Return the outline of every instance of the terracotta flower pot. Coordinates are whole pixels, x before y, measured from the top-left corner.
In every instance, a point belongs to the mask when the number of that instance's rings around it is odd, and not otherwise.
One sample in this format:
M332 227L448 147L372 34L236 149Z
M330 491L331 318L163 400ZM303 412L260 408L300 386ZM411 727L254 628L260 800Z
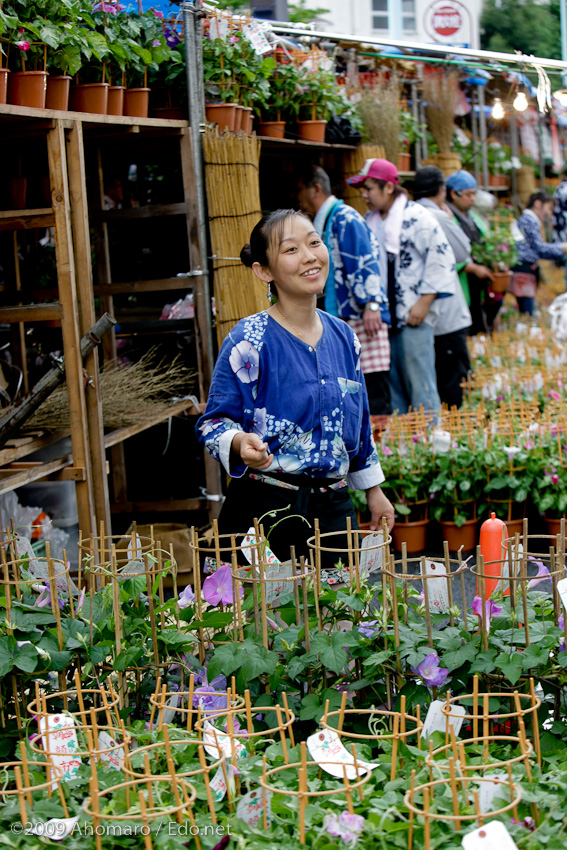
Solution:
M544 517L547 528L547 533L551 535L555 536L561 533L561 518L553 517L548 517L544 512Z
M242 125L242 121L244 113L244 108L240 105L236 105L235 116L234 132L236 133L240 132Z
M147 117L149 109L149 100L150 88L132 88L126 90L124 94L124 100L123 113L125 116L138 117Z
M476 545L478 534L478 519L473 519L465 522L461 527L457 527L454 522L442 521L439 523L442 529L443 539L448 541L450 551L458 551L461 546L467 551L473 551Z
M9 104L34 108L45 108L47 81L47 71L26 71L24 72L11 72L8 93Z
M510 520L505 520L507 535L507 537L513 537L517 534L522 535L523 531L523 517L518 519Z
M284 138L286 122L284 121L270 121L268 122L261 122L257 124L257 135L272 138Z
M70 106L71 110L81 112L95 114L107 114L109 83L101 83L76 84L71 90L70 101Z
M7 102L8 82L9 69L5 68L0 68L0 104L4 104Z
M230 130L234 131L235 127L237 104L226 104L214 104L206 105L205 109L207 121L211 123L216 123L220 131L226 130Z
M125 86L110 86L108 91L107 114L110 115L119 116L123 115Z
M45 104L46 108L55 110L64 111L68 110L71 77L67 75L49 76L47 80L46 100Z
M411 156L409 152L398 153L398 161L397 165L398 171L409 171L411 166Z
M510 271L500 272L493 272L493 278L490 284L490 286L493 292L502 293L507 292L509 288L511 275Z
M174 119L179 120L187 118L187 114L182 107L168 106L164 107L153 107L153 117L165 119Z
M297 131L299 139L306 141L324 142L325 138L325 133L327 121L323 120L311 120L307 121L297 121Z
M252 132L253 118L253 113L252 108L248 107L243 107L241 126L242 131L247 135L250 135Z
M396 551L402 551L402 542L406 542L407 554L416 554L424 551L426 547L427 528L429 524L429 519L426 519L413 522L397 522L393 529L392 533L394 544Z
M488 185L494 187L507 187L509 184L509 179L506 175L498 174L489 174Z

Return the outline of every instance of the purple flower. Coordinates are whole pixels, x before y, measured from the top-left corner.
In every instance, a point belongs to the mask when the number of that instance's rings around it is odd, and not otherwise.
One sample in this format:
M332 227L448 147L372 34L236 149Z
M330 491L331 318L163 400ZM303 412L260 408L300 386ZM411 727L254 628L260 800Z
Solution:
M178 607L182 609L187 607L195 602L195 596L192 588L189 584L181 593L178 598Z
M416 668L412 668L413 672L419 676L427 687L439 687L444 684L449 674L449 670L439 666L439 658L435 652L431 652Z
M371 639L378 630L379 628L379 620L374 620L372 621L366 621L358 625L358 630L360 634L367 638Z
M231 567L227 565L221 567L214 573L205 579L202 590L203 597L207 603L215 606L221 603L228 604L233 604L233 580L231 572ZM243 596L243 590L240 586L240 596Z
M561 614L558 621L558 625L561 630L564 631L564 616L565 615ZM564 637L558 649L558 652L565 652L566 650L565 642L565 638Z
M46 580L44 583L44 587L42 587L39 595L35 602L35 607L43 608L51 606L51 592L49 584ZM57 600L60 608L63 609L64 607L64 601L57 595Z
M227 705L226 678L222 675L217 676L211 683L208 683L205 670L205 675L202 681L201 687L195 690L193 694L193 707L197 709L200 705L205 714L221 710L226 709Z
M77 601L76 609L75 610L77 614L82 609L84 605L86 592L86 588L83 588L81 592Z
M181 40L175 31L168 27L165 30L165 38L167 45L171 48L173 48L180 44Z
M488 599L485 603L485 614L487 622L487 631L489 631L491 618L500 614L503 608L492 601L493 600ZM475 596L472 607L473 612L482 618L483 617L482 604L482 600L480 596Z
M158 38L152 40L152 47L159 47L161 46L161 42Z
M386 445L384 445L381 450L383 455L387 457L393 455L393 451Z
M232 348L229 358L229 362L232 369L242 383L252 383L257 380L259 373L259 354L257 349L246 340L242 340Z
M538 567L538 572L537 576L529 581L527 586L528 590L533 588L543 581L549 578L549 569L545 566L541 560L538 560L528 555L528 560L534 562Z
M354 845L360 836L364 826L364 817L357 815L351 815L347 811L343 811L338 817L336 813L330 813L325 816L324 822L324 826L328 834L332 836L341 838L345 843Z

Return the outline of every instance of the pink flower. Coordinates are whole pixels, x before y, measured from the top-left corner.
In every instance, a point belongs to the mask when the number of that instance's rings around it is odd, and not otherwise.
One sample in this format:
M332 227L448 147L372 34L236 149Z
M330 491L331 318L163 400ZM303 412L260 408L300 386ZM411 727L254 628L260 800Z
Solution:
M475 595L472 607L473 612L478 615L482 619L485 615L487 623L487 631L489 631L491 618L500 614L503 608L489 599L485 601L485 612L483 616L482 607L482 598Z
M555 485L557 485L559 482L559 477L557 474L553 474L551 477L551 482Z
M202 590L205 601L212 605L219 605L220 603L229 604L233 604L233 580L231 572L231 567L227 565L221 567L214 573L205 579ZM240 586L240 596L243 596L243 590Z
M238 42L241 40L236 35L232 35L229 39L229 43L233 44Z
M162 18L164 17L163 12L152 7L152 8L149 9L148 12L152 12L157 18Z
M83 588L79 596L75 610L77 614L84 606L86 592L86 588Z
M556 400L560 400L561 396L558 392L554 390L550 390L548 394L550 399Z
M383 445L385 446L382 446L382 454L387 457L393 455L393 451L386 445Z
M30 48L30 42L28 41L17 41L16 44L17 47L24 52L27 52Z
M359 815L351 815L346 811L342 811L339 817L335 812L326 815L324 821L324 826L328 834L334 837L339 837L347 844L355 844L362 832L364 824L364 817Z
M152 47L159 47L161 46L161 42L158 38L152 40Z

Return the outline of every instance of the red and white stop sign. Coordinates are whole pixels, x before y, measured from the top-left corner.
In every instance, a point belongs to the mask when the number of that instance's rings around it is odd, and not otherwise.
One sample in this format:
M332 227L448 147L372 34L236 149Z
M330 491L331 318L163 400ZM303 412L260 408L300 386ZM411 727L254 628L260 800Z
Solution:
M447 4L436 8L433 13L431 22L434 32L439 35L445 37L449 37L456 34L461 28L463 24L463 20L459 11L455 6Z

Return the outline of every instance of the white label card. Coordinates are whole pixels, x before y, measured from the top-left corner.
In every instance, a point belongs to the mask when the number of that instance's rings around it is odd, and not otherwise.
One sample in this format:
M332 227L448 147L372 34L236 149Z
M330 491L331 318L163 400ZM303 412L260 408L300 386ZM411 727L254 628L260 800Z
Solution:
M351 752L345 748L337 732L329 729L322 729L307 739L307 746L312 757L328 774L342 779L345 773L344 765L346 769L346 775L349 780L355 779L379 766L357 759L358 774L354 764L354 758Z
M237 805L236 812L236 816L253 828L264 828L264 799L266 802L266 822L269 827L271 824L271 809L270 802L272 795L271 791L260 788L250 792L240 799Z
M162 715L161 717L162 723L167 724L171 723L177 711L181 698L180 694L173 694L166 700L165 706L169 707L162 710Z
M274 563L267 566L265 578L270 580L265 582L266 594L266 604L279 604L279 599L289 593L293 592L293 582L284 580L293 578L293 568L291 563L282 563L278 564Z
M510 835L504 823L497 821L491 821L479 828L463 837L462 842L463 850L518 850L518 847Z
M269 52L273 49L268 41L260 24L257 21L253 20L251 22L246 24L241 28L244 35L250 42L256 53L260 55Z
M222 764L217 770L214 776L210 781L209 785L215 801L220 803L224 798L227 792L227 788L222 767Z
M382 547L384 542L384 536L382 531L377 531L364 537L361 547L363 551L360 556L359 567L360 576L365 577L372 573L382 569L384 548L372 548L378 546Z
M220 758L219 748L226 758L232 758L231 737L221 732L208 721L203 724L204 733L203 737L204 749L212 758ZM238 738L233 736L235 756L238 758L246 754L246 747Z
M505 774L497 774L489 776L482 777L490 781L478 782L478 795L480 811L484 814L489 813L493 808L495 798L506 798L508 792L505 790L508 786L508 776Z
M427 580L427 589L430 608L439 613L445 613L449 611L449 599L445 565L441 563L429 560L425 560L425 564L426 576L436 576L437 578L431 580Z
M430 704L421 733L421 737L428 737L435 732L439 732L446 734L449 730L449 726L452 725L456 736L459 736L463 721L467 713L465 707L452 704L450 707L451 715L460 715L448 717L443 713L442 708L446 706L446 701L436 700Z
M42 738L43 749L51 753L51 760L53 768L52 773L52 779L68 781L75 778L81 764L81 757L76 755L79 749L78 740L73 716L63 713L39 718L39 728ZM55 781L52 787L56 787Z
M279 560L264 541L263 546L258 547L254 528L250 527L243 540L242 547L242 553L251 564L256 563L256 559L259 553L264 564L280 564ZM250 548L254 545L254 549Z
M100 762L110 768L117 770L121 770L124 757L124 749L122 746L118 747L118 742L112 738L110 734L104 730L98 732L98 750L103 750L106 748L114 748L100 753Z
M557 589L564 607L567 612L567 578L560 580L557 584Z

